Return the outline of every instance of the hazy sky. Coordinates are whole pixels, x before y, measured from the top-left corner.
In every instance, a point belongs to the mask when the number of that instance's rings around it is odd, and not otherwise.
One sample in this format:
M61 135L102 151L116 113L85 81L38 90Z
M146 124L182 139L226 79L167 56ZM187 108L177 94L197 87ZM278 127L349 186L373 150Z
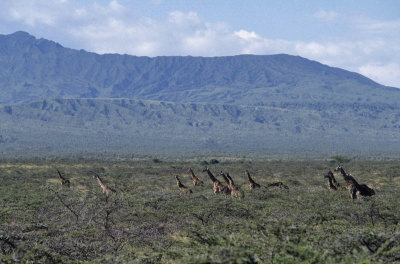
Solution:
M179 55L206 56L219 56L243 54L270 54L283 53L298 55L330 65L361 73L380 83L400 88L400 0L394 0L291 0L264 1L260 0L143 0L139 1L117 0L0 0L0 34L9 34L19 30L27 31L38 38L45 38L59 42L62 46L102 53L123 53L142 56Z

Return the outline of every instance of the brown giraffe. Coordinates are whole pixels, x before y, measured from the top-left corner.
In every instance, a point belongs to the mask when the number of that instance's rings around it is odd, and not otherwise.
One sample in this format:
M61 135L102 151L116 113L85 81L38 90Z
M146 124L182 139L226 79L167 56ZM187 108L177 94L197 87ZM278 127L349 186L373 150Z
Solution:
M328 174L323 177L328 178L328 188L329 190L333 190L346 189L346 188L338 183L335 178L332 172L332 171L329 170Z
M58 169L56 169L58 174L61 185L67 185L65 186L70 187L70 183L69 179L67 179L64 177L62 175Z
M186 194L191 194L192 192L192 190L181 183L181 182L177 175L175 177L176 179L176 183L180 190Z
M189 172L192 178L194 187L195 186L198 185L203 185L203 180L202 182L199 178L198 179L195 175L192 169L190 168L189 167Z
M92 171L92 172L94 175L93 177L95 178L102 189L103 193L105 193L107 197L108 196L114 192L115 192L115 190L111 188L106 184L102 181L98 174Z
M207 172L208 175L213 184L213 190L215 194L220 193L227 194L225 195L230 194L230 190L225 186L218 180L215 177L211 172L208 167L205 167L205 169L203 169L203 172Z
M257 183L251 178L250 174L246 169L245 174L247 175L249 182L249 187L250 189L259 188L261 187L261 185ZM288 189L290 188L281 182L279 180L278 182L274 182L267 185L268 186L262 186L265 188L273 187L277 187L283 189Z
M261 185L257 183L252 179L248 170L246 170L245 173L247 176L249 182L249 186L250 190L257 188L260 188L261 186Z
M219 175L221 175L224 180L226 183L228 188L231 189L230 181L229 180L227 176L221 171Z
M328 178L328 189L332 191L336 191L337 189L337 188L333 182L333 179L332 179L330 174L329 173L326 175L324 175L324 178Z
M355 199L360 196L371 196L375 194L375 191L371 188L369 187L365 184L360 184L356 181L352 175L345 172L343 168L342 168L340 164L335 170L335 172L336 172L340 171L343 177L347 184L347 187L350 193L350 198Z
M229 173L224 174L222 171L220 174L224 179L227 183L227 187L229 188L231 192L231 196L233 197L242 198L243 196L243 194L240 189L234 182Z

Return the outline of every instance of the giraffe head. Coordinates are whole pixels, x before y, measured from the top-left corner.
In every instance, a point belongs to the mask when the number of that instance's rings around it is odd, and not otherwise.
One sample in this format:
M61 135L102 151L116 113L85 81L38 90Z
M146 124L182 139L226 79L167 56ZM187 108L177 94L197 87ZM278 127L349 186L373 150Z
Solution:
M94 179L98 179L99 177L97 173L93 171L89 171L90 174L92 174L92 176Z
M336 172L338 172L342 170L342 167L339 163L338 166L333 170Z
M206 165L205 168L201 171L204 172L208 172L209 170L209 169Z
M323 176L326 178L331 178L333 175L332 171L330 169L327 174Z

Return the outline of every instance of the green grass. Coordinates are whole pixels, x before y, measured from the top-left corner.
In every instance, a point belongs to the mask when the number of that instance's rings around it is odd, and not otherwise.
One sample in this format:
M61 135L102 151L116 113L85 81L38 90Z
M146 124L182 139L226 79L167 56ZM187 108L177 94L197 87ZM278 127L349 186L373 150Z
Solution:
M351 161L343 166L361 183L365 183L376 190L376 196L352 200L347 191L330 192L322 175L336 166L328 161L258 161L244 160L230 161L222 160L217 164L208 165L212 172L227 171L244 192L244 199L238 199L213 194L211 182L202 171L201 161L158 162L148 161L125 162L95 161L86 162L78 161L53 162L45 161L28 163L4 162L0 164L0 262L10 263L17 262L51 262L138 263L300 263L353 263L400 262L400 163L392 161ZM250 192L244 173L248 169L254 179L262 185L278 180L288 185L290 190L264 188ZM105 182L118 191L107 199L94 178L88 174L89 170L96 170ZM193 190L193 195L182 195L175 184L174 175L179 175L182 182ZM71 182L71 189L60 186L55 168L59 169ZM193 186L188 171L192 167L196 175L205 182L204 186ZM341 176L337 175L338 182L344 183Z

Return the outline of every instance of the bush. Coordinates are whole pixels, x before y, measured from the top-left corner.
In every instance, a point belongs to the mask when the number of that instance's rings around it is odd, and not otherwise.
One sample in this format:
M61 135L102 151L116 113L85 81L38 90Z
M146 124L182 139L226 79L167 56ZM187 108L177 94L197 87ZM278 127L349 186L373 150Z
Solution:
M330 157L335 160L339 163L346 163L351 161L352 160L348 157L346 156L335 155L337 156Z

